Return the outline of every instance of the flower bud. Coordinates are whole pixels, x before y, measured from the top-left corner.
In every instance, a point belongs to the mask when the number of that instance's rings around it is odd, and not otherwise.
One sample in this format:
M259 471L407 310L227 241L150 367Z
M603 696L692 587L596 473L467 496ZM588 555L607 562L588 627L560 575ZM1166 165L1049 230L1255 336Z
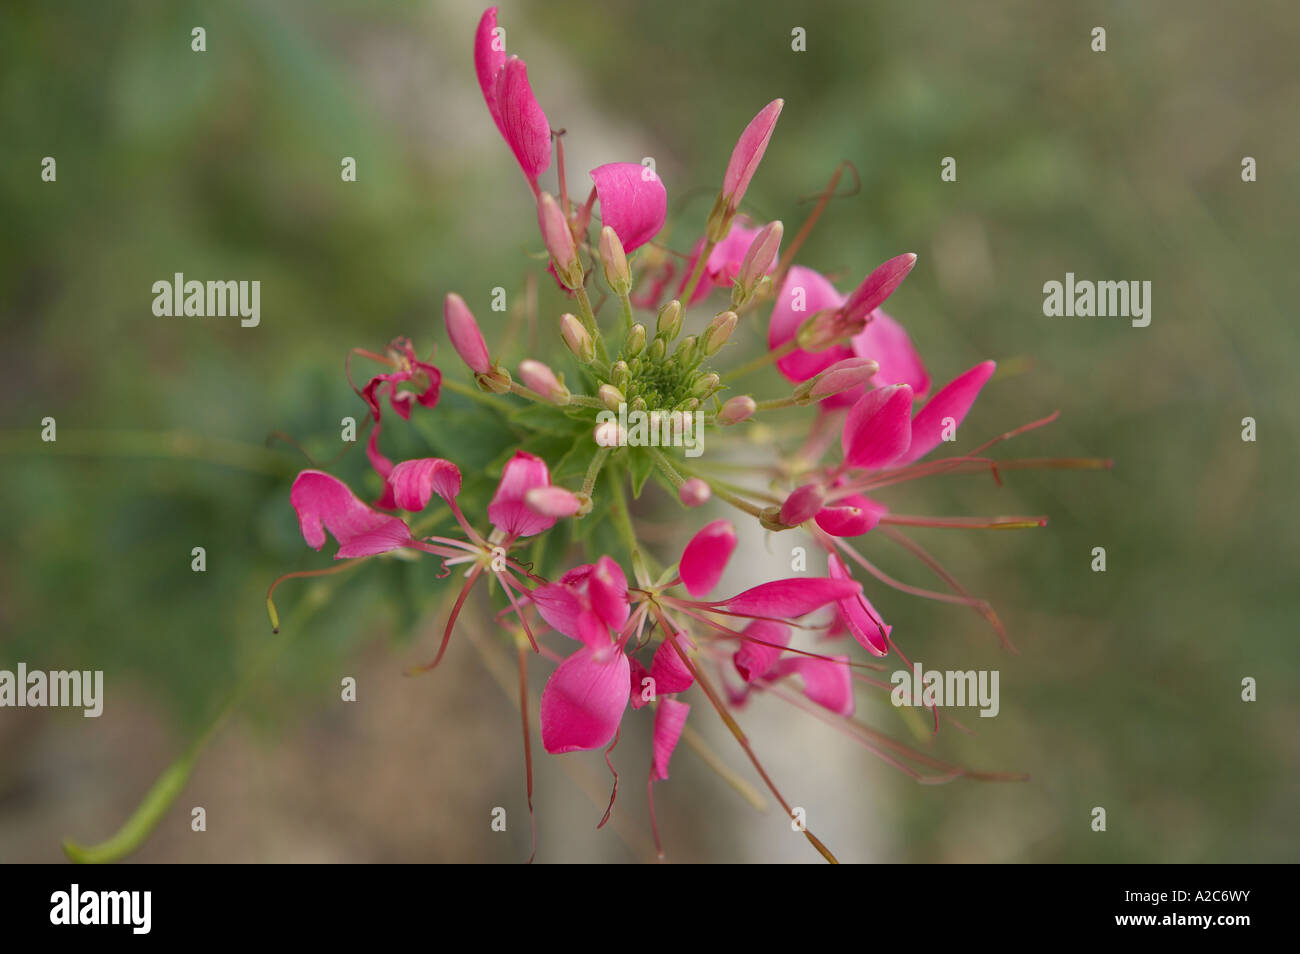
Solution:
M706 398L716 391L720 386L720 378L718 374L714 373L710 373L697 378L692 387L692 394L701 398Z
M756 412L756 403L752 397L744 395L731 398L724 403L718 415L718 422L723 425L732 425L748 419Z
M825 505L825 493L819 484L807 484L798 488L789 495L779 511L779 518L787 526L796 526L815 516Z
M866 323L871 312L883 304L909 274L918 258L914 253L906 253L890 259L873 270L847 299L841 310L842 322L856 330Z
M594 429L593 434L594 439L598 446L610 448L620 446L622 435L617 420L609 420L598 424Z
M594 360L595 351L593 339L577 317L569 313L561 316L560 326L563 340L573 354L583 363L589 363Z
M572 492L561 487L552 485L532 488L525 493L524 500L527 507L534 512L543 516L557 518L573 517L581 510L583 501Z
M613 385L621 390L626 390L630 379L630 370L626 361L621 360L612 365L610 378Z
M613 228L606 226L602 228L599 243L599 251L605 278L607 283L617 296L626 296L631 288L630 272L623 245Z
M570 402L570 392L558 379L554 373L547 365L532 359L526 359L519 364L520 377L525 386L555 404L563 406Z
M646 353L649 361L657 363L662 360L666 352L665 339L657 337L650 345Z
M700 406L700 400L694 397L690 397L678 403L673 410L685 412L692 412Z
M795 388L794 395L797 404L805 404L856 388L869 382L880 368L874 360L858 357L844 359L832 365L824 371Z
M541 192L538 201L539 225L545 245L551 257L557 276L564 286L572 290L583 286L583 270L578 258L576 243L564 214L556 200L549 193Z
M692 335L683 339L675 351L674 360L684 367L689 367L694 363L698 349L698 340L696 336Z
M647 338L647 332L646 328L643 324L637 323L632 326L628 333L625 345L625 352L632 357L639 355L645 346Z
M476 374L475 378L477 384L481 390L492 393L506 393L510 391L513 382L509 372L498 365L493 364L488 371Z
M618 411L620 405L626 404L624 394L616 387L610 384L603 384L598 388L597 396L606 407L612 411Z
M717 353L730 338L738 322L738 315L732 311L724 311L716 316L706 328L702 336L703 353L706 357Z
M706 226L709 239L716 242L726 237L730 229L731 221L765 152L783 105L783 100L777 99L765 106L746 127L733 150L724 177L723 185Z
M742 305L752 297L759 283L775 266L779 249L783 234L783 224L779 221L775 221L763 227L752 241L738 271L733 289L732 302L735 307Z
M478 325L472 313L462 298L454 293L448 293L444 301L444 322L453 347L462 360L477 374L488 372L492 366L488 350Z
M711 496L711 490L708 484L700 478L689 478L678 489L679 499L686 506L692 508L699 507L708 501Z
M668 341L675 339L680 332L682 325L682 309L679 300L671 300L661 307L658 313L657 326L657 334Z
M849 330L840 321L836 311L827 309L816 313L803 322L796 333L795 340L799 348L811 352L824 351L835 343L849 334Z

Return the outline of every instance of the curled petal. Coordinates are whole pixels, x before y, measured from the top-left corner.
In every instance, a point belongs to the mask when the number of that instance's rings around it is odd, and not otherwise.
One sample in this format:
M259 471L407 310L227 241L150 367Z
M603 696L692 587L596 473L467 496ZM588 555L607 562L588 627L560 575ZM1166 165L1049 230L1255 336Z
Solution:
M679 572L684 584L691 595L698 598L706 594L716 586L724 571L737 542L735 530L727 520L716 520L705 526L686 544L679 566Z
M659 701L656 709L653 733L653 754L651 776L653 780L663 780L668 778L668 767L671 756L680 738L685 722L690 710L690 705L673 699L666 698Z
M845 299L825 277L813 270L802 266L792 266L787 273L776 301L769 324L768 348L774 350L786 344L794 337L803 323L819 312L840 307ZM791 382L800 383L820 373L843 359L853 357L853 351L846 345L835 345L825 351L811 352L798 349L778 360L777 369Z
M870 390L849 410L842 433L842 443L845 461L851 466L869 469L883 467L896 461L907 451L911 438L911 419L912 391L906 384Z
M893 628L885 624L865 595L860 592L854 596L838 601L837 606L840 618L856 641L874 655L883 656L889 653L889 635ZM828 571L831 577L837 579L851 579L849 572L835 553L828 557Z
M461 487L461 475L456 465L442 458L424 458L404 461L396 465L388 475L387 480L396 507L409 511L423 510L434 493L449 501L457 496Z
M783 624L768 620L755 620L742 631L746 638L733 657L733 663L737 672L746 683L752 683L768 673L782 654L783 648L789 645L791 634L790 628Z
M784 674L793 672L803 678L805 696L811 701L845 717L853 714L855 706L848 656L840 655L825 658L806 656L800 656L784 661L779 668Z
M601 208L602 225L612 228L621 242L625 253L629 253L654 238L662 228L666 217L666 191L662 182L652 168L636 163L608 163L590 171Z
M527 178L535 183L538 177L548 169L551 161L551 130L547 119L531 90L524 61L512 56L507 58L498 75L497 82L497 101L501 119L500 126L507 142Z
M715 605L735 615L781 619L797 618L829 603L860 593L861 586L854 580L821 578L801 579L790 578L762 584Z
M816 522L821 529L834 536L843 537L860 536L870 531L878 524L881 517L888 513L887 507L862 495L852 495L841 500L831 506L823 508L816 516Z
M552 674L543 691L540 702L540 716L543 745L552 754L601 748L614 737L629 700L630 668L628 657L621 652L610 649L602 653L584 647L564 661Z
M911 446L897 463L902 464L913 462L928 453L942 442L946 422L951 418L950 427L955 428L961 424L977 397L984 384L989 380L996 368L996 362L985 361L964 372L934 395L915 417L911 426L912 437Z
M357 498L344 483L321 471L309 470L299 473L291 490L291 503L297 514L304 539L314 550L321 550L326 540L325 530L329 531L340 545L336 559L373 555L400 548L411 541L409 529L401 519L374 511Z
M557 518L537 513L526 504L525 498L529 490L550 486L548 467L540 458L524 451L517 451L506 465L494 496L488 508L488 516L494 526L511 537L528 537L552 528Z

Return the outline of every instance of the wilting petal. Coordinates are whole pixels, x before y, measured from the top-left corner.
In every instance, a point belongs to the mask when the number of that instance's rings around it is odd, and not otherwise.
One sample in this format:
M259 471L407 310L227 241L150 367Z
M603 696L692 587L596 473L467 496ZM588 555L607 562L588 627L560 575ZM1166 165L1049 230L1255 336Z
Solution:
M855 355L874 360L880 368L871 382L878 387L896 384L909 384L916 398L924 397L930 389L930 379L920 356L903 326L885 312L877 309L863 331L852 339L851 345Z
M624 653L611 649L600 655L585 647L570 656L553 672L544 689L540 701L540 716L543 744L547 752L554 754L603 747L614 737L629 700L630 668L628 657Z
M849 410L842 433L842 444L845 460L851 466L871 469L882 467L894 462L907 451L911 437L911 419L912 391L906 384L870 390Z
M612 228L621 242L625 253L629 253L652 239L662 229L666 215L666 191L661 180L652 168L635 163L608 163L590 171L601 207L602 224Z
M821 529L834 536L843 537L850 537L862 535L874 528L888 511L887 507L862 495L852 495L839 501L834 505L823 508L816 516L816 522Z
M524 61L512 56L507 59L498 76L497 85L497 97L503 135L527 178L534 183L549 167L551 159L551 131L546 117L531 90Z
M409 528L398 518L375 511L356 498L349 488L335 477L320 471L309 470L299 473L291 490L291 504L296 512L305 541L315 550L320 550L326 541L326 528L341 545L335 559L372 555L397 549L411 542Z
M851 325L864 320L894 292L910 272L916 261L915 253L906 253L890 259L871 272L849 297L844 306L844 321Z
M727 520L717 520L705 526L686 544L679 566L679 573L689 593L696 598L702 597L715 587L724 571L737 542L735 530Z
M722 194L732 210L738 207L763 156L770 140L783 105L782 98L768 103L751 121L741 135L730 158L724 177Z
M996 370L996 362L985 361L964 372L943 388L918 412L912 423L912 439L910 447L897 463L904 464L912 462L922 457L943 441L944 420L951 417L954 428L962 423L982 388Z
M457 496L461 487L461 475L457 467L448 460L437 458L423 458L404 461L394 467L387 478L395 505L403 510L414 511L423 510L434 493L449 501Z
M488 516L494 526L512 537L527 537L548 529L555 524L557 518L539 514L526 505L525 498L527 492L535 488L549 486L549 472L544 461L532 454L518 450L506 465L494 496L488 508Z
M671 699L666 698L659 701L655 715L653 734L653 754L651 776L653 780L663 780L668 778L668 767L671 756L680 738L685 722L690 710L690 705Z
M843 304L844 298L825 277L811 269L796 265L789 269L777 298L769 324L768 347L772 351L792 340L802 324L818 312L838 308ZM777 369L791 382L800 383L825 370L839 361L854 356L848 345L836 345L824 351L810 352L798 349L777 361Z
M799 579L791 578L762 584L718 604L718 608L736 615L780 619L797 618L831 602L847 598L860 591L860 585L856 581L821 578Z
M616 631L621 629L628 619L630 608L628 598L628 584L622 568L610 556L602 556L593 567L587 578L587 594L593 609L605 624Z
M802 677L804 684L804 694L809 700L843 716L851 716L855 707L850 669L848 665L849 657L839 655L825 658L801 656L783 662L781 669L795 673Z
M497 8L494 6L487 9L482 16L476 31L474 54L475 66L479 84L486 103L493 120L504 137L506 133L497 98L497 83L500 72L507 58L503 43L498 42L495 33L497 26Z
M655 682L655 695L663 695L685 691L694 684L694 677L677 652L666 638L655 652L650 672ZM686 641L679 633L672 637L684 651L688 648Z
M889 653L888 637L893 628L885 624L865 595L859 592L856 596L837 601L840 618L856 641L874 655L883 656ZM828 556L828 571L831 577L837 579L851 579L849 572L835 553Z
M742 641L742 645L733 656L733 663L738 673L748 684L766 675L782 654L783 650L790 642L791 632L788 626L774 621L756 619L743 630L744 635L751 638Z

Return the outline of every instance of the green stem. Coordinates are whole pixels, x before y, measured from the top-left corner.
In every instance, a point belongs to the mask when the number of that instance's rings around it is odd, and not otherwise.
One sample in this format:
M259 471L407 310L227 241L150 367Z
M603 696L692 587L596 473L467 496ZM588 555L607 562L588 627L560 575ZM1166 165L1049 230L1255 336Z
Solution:
M679 298L684 307L688 307L692 295L702 276L710 256L717 242L708 240L703 248L685 288Z

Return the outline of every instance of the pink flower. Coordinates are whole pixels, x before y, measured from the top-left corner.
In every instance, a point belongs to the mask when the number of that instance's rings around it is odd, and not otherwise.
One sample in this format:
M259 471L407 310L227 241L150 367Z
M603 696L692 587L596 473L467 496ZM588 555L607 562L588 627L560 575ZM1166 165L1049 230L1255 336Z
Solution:
M733 227L728 235L715 245L706 262L703 275L692 294L689 304L694 304L702 300L716 287L731 287L740 272L744 260L752 245L760 236L762 230L738 225ZM706 240L702 238L695 244L675 294L681 295L702 254ZM770 274L778 263L775 253L761 274Z
M479 84L490 114L513 153L534 193L538 193L537 178L549 168L551 156L551 134L549 122L531 90L524 61L516 57L508 57L497 32L496 6L484 11L476 32L474 58Z
M652 168L635 163L609 163L593 169L590 173L601 208L602 225L612 228L621 242L625 253L629 253L653 239L663 227L666 216L666 191L661 180Z
M355 349L353 353L361 354L389 365L394 371L374 375L358 393L368 405L374 423L366 448L366 455L374 470L386 480L392 469L392 462L379 450L378 439L381 432L382 400L386 395L391 408L404 420L409 420L413 401L427 408L435 407L440 397L441 371L431 363L419 361L408 338L397 338L389 345L386 356ZM375 505L390 510L395 506L386 483L385 490ZM398 384L411 383L418 391L399 389Z
M488 508L488 515L494 526L500 530L510 539L533 536L551 528L556 522L556 516L538 511L529 506L527 498L531 491L550 487L549 469L542 459L524 451L517 451L505 467L496 492Z

